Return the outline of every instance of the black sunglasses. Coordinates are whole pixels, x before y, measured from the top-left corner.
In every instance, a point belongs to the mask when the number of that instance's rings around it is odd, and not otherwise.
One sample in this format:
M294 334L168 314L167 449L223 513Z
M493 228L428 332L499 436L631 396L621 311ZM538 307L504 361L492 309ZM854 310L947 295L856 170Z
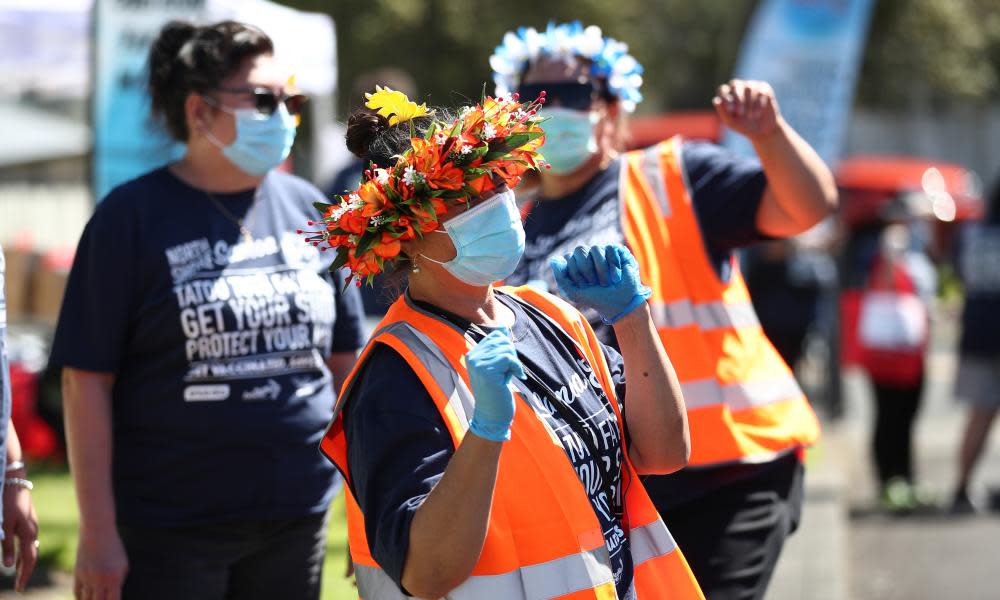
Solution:
M599 95L601 91L593 82L561 82L555 83L539 82L541 83L521 84L518 89L519 98L526 100L537 98L542 91L546 91L546 106L553 106L557 105L571 110L588 110Z
M219 87L218 91L227 93L248 95L253 97L255 110L260 114L270 116L277 110L280 103L284 103L289 113L294 116L299 115L308 97L303 94L295 94L289 95L282 92L278 94L268 87L247 87L231 88Z

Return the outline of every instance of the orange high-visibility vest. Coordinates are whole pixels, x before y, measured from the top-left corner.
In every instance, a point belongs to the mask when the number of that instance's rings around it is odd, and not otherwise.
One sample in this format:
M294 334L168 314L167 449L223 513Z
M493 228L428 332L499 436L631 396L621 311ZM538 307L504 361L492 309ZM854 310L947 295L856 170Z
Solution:
M597 517L578 476L556 436L519 393L514 395L517 403L510 440L504 443L484 547L471 576L445 597L453 600L617 599L608 549ZM455 325L410 303L404 296L392 305L341 390L336 415L320 446L346 476L349 544L359 591L366 600L406 598L371 556L365 535L364 516L352 494L346 442L340 411L370 350L378 343L389 345L407 361L433 400L446 425L456 447L463 441L476 402L470 390L464 354L474 345ZM628 532L634 568L634 584L639 600L704 598L684 558L647 495L625 452L623 529ZM578 311L559 299L528 288L501 288L501 292L534 306L570 335L593 368L617 415L621 437L625 440L609 370L592 329ZM398 401L407 402L409 397L402 389Z
M692 203L692 198L681 158L682 139L677 136L655 146L623 155L619 187L623 234L639 265L642 281L654 290L649 302L655 324L680 381L687 408L692 447L690 466L740 462L764 462L817 441L820 432L817 418L787 365L763 332L735 258L729 282L723 282L711 264Z

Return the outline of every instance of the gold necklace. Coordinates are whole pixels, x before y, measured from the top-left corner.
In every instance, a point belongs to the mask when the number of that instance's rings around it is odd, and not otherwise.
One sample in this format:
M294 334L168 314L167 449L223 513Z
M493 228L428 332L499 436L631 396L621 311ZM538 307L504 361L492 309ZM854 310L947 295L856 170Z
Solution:
M237 226L242 236L245 243L249 243L253 241L252 233L250 227L256 214L254 210L257 198L257 193L255 192L254 197L243 219L235 217L212 193L205 190L205 194L221 214ZM245 225L243 220L249 216L249 220Z

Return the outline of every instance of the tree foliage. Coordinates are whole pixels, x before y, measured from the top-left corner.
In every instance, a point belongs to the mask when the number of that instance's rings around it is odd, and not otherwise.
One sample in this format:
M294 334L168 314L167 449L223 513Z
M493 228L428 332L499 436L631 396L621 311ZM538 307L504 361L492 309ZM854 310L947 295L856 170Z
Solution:
M880 0L876 6L862 71L859 99L864 104L892 107L906 105L914 101L935 101L962 100L985 101L995 98L1000 81L1000 17L997 0Z
M420 98L435 104L450 104L461 98L479 98L484 82L492 92L491 72L487 61L505 32L521 26L544 28L551 19L560 22L578 19L585 24L598 24L605 33L629 44L631 52L645 67L644 100L639 109L649 111L686 108L709 108L713 90L731 73L739 39L754 0L656 0L544 0L352 0L289 0L281 2L305 10L329 13L336 22L341 90L349 90L354 79L363 73L385 66L399 67L413 75L420 87ZM348 100L340 98L342 110Z
M585 24L598 24L607 34L630 44L631 53L646 67L641 112L687 109L707 109L715 87L731 76L740 41L757 1L745 0L503 0L281 0L285 4L305 10L330 13L337 24L340 90L349 90L355 77L377 68L391 66L407 70L420 85L419 97L435 104L452 104L463 98L478 98L485 82L492 91L488 58L506 31L522 26L544 27L548 21L580 20ZM908 104L915 94L935 100L990 100L1000 91L1000 15L996 10L997 0L877 0L859 84L859 101L867 105L899 106ZM350 100L341 96L340 108L343 112Z

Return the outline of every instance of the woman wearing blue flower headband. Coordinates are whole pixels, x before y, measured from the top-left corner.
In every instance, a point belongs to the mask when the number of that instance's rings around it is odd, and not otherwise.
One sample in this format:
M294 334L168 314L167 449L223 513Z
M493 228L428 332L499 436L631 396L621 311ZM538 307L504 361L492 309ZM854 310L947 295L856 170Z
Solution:
M537 198L525 211L526 248L521 262L506 283L529 283L554 290L548 261L583 245L625 243L636 257L643 281L653 290L649 301L659 335L678 372L687 406L692 442L690 466L672 475L645 477L643 481L709 598L762 598L785 539L797 527L802 495L802 449L819 438L818 421L791 373L761 329L732 251L757 241L801 234L836 208L836 190L832 174L813 149L782 119L772 88L764 82L734 80L720 86L712 102L723 124L751 140L759 160L739 158L711 144L691 142L677 136L646 149L621 153L624 118L641 100L642 68L623 43L603 36L600 28L573 23L507 33L490 60L498 95L516 92L527 98L545 91L546 142L541 150L552 169L542 172ZM613 344L614 332L583 307L601 339Z

